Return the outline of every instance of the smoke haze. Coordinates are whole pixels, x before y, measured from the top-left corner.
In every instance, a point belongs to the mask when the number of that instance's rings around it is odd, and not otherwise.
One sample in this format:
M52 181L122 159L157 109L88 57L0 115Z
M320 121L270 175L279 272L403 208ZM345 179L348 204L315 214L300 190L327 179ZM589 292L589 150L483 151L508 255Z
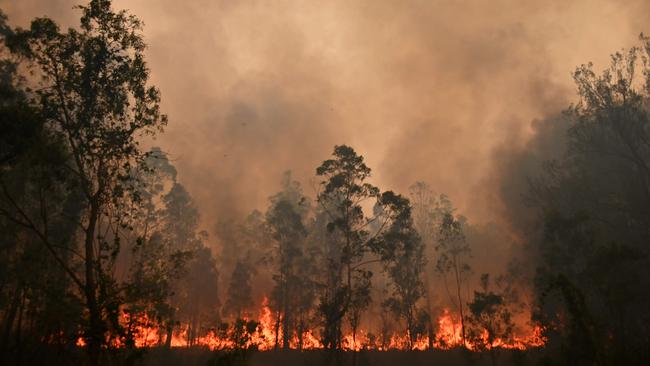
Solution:
M404 193L415 180L427 181L437 192L447 193L469 221L509 223L508 207L517 204L522 188L521 180L511 181L511 173L533 165L553 150L556 128L547 129L548 119L576 99L570 73L578 65L592 60L599 67L605 66L609 54L634 43L650 22L650 4L645 1L546 1L542 2L502 1L331 1L327 2L285 1L226 1L124 0L113 2L116 9L125 8L143 20L152 80L163 92L163 110L170 116L170 125L156 143L171 154L181 179L199 205L206 228L212 229L218 220L266 206L267 198L278 190L282 171L290 168L304 185L306 193L311 194L316 166L329 156L335 144L349 144L365 157L374 174L374 183L384 190L391 189ZM64 25L76 25L79 13L71 8L80 1L0 0L11 23L26 26L31 18L48 14ZM544 135L544 144L530 140Z

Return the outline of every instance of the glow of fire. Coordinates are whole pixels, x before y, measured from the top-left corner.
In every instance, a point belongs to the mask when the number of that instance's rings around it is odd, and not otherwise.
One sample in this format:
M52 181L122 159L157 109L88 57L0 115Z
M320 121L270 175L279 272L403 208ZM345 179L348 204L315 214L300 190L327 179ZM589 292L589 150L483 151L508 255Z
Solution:
M276 346L281 347L281 339L276 344L275 329L275 322L268 304L268 298L264 297L257 321L259 325L244 346L245 348L254 347L263 351L273 350ZM460 321L454 318L448 309L444 309L442 314L437 319L438 330L432 343L435 349L449 349L463 346L463 342ZM406 334L393 334L386 347L371 342L367 333L362 330L355 335L347 334L343 336L341 346L343 350L352 351L358 351L362 349L370 349L382 351L394 349L399 350L409 350L409 340ZM194 346L206 347L212 350L232 349L236 347L235 342L227 337L218 334L213 330L204 335L194 339L191 345L188 339L188 331L186 327L172 333L171 346L175 348ZM153 322L148 319L146 315L141 315L132 330L134 335L135 346L139 348L154 347L160 344L161 335L167 333ZM534 327L524 336L515 336L508 342L498 338L493 341L487 348L523 349L541 347L546 343L540 327ZM322 341L308 329L302 336L302 349L306 350L323 349ZM430 344L427 336L417 339L410 349L415 350L426 350ZM124 347L123 341L119 339L108 339L107 343L116 348ZM295 349L299 347L298 335L294 335L289 344L290 348ZM87 344L81 336L76 343L78 347L83 347ZM479 348L467 341L466 347L473 351ZM482 337L483 345L487 344L488 335L486 331ZM123 314L122 319L124 324L128 324L128 315ZM277 334L282 334L281 326Z

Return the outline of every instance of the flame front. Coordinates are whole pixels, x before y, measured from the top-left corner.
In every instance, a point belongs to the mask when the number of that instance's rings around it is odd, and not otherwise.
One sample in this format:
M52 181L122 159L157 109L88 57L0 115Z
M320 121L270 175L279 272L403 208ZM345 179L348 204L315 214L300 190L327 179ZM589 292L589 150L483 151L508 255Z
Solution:
M195 346L206 347L212 350L234 349L238 347L249 348L253 347L265 351L271 350L282 347L282 339L276 339L276 334L282 336L282 326L276 323L268 304L268 298L265 297L256 320L257 325L254 331L248 335L243 344L238 344L238 342L222 332L211 330L205 334L190 341L188 335L188 327L183 327L173 332L170 344L173 348ZM349 351L358 351L364 349L369 349L382 351L389 350L426 350L429 346L429 339L425 336L417 338L410 347L408 334L392 334L388 343L383 346L376 341L372 341L366 331L360 329L354 337L351 333L343 335L341 343L341 349ZM432 343L433 347L439 349L449 349L463 346L463 339L460 320L455 318L448 309L444 309L437 321L438 328ZM130 331L133 336L135 347L140 348L154 347L165 343L166 334L165 330L158 326L145 315L141 315L132 325ZM522 349L540 347L545 344L542 329L537 326L529 329L526 335L515 335L508 341L498 338L494 339L489 345L487 331L480 337L484 347L491 348ZM312 330L307 330L302 335L302 340L295 334L289 342L289 348L306 350L323 349L323 344L318 337ZM112 347L119 348L125 346L124 341L116 338L107 340ZM479 350L478 345L466 340L464 345L471 350ZM130 323L128 314L122 314L122 320L125 325ZM81 336L77 342L77 346L84 347L86 343ZM276 324L278 328L276 333Z

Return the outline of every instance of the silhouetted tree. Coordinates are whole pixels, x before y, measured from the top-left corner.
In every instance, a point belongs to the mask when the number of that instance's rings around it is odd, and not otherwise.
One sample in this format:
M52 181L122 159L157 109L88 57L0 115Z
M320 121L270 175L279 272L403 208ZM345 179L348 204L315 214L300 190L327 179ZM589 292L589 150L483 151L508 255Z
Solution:
M512 340L514 325L512 321L511 314L505 300L505 296L499 293L489 291L489 275L484 273L481 277L481 291L475 291L473 300L467 304L471 314L467 317L468 325L468 337L471 341L472 346L482 351L488 351L493 365L496 365L497 350L502 344L507 344Z
M40 83L33 100L50 131L62 141L69 157L63 167L81 193L83 208L80 225L83 229L83 274L60 257L49 234L49 224L30 215L11 195L5 194L6 200L15 204L11 212L4 211L15 221L32 230L49 250L84 296L88 317L86 337L91 364L97 364L107 328L105 315L115 313L107 307L115 308L112 281L104 266L111 266L119 249L119 230L128 226L132 218L125 200L136 199L125 182L132 178L131 173L146 155L140 149L137 137L144 134L154 134L166 124L166 117L159 112L159 93L157 89L147 85L148 73L143 54L145 45L139 32L141 27L139 20L123 11L114 12L108 0L93 0L86 6L80 6L82 13L80 30L72 29L63 34L54 22L46 17L33 20L29 30L17 30L7 42L11 50L29 60ZM111 237L99 231L100 227L112 229Z
M417 182L409 187L409 196L412 207L413 224L421 239L423 247L423 255L425 259L431 262L435 262L437 257L435 249L438 239L440 225L443 217L454 212L454 208L447 196L443 194L435 195L429 186L423 182ZM424 293L426 304L428 343L428 348L432 350L435 336L435 331L437 326L434 322L433 296L431 280L433 276L433 266L425 266L422 276L423 277Z
M271 198L271 205L266 215L266 222L270 229L271 236L277 244L276 252L273 256L278 265L278 271L273 277L275 284L272 299L276 310L275 339L275 347L277 348L279 341L279 334L280 322L282 325L282 347L286 349L290 347L290 341L294 333L295 321L294 316L298 315L298 311L303 282L299 275L299 265L304 254L304 241L307 235L307 230L303 222L309 207L298 183L291 180L291 175L288 171L284 177L282 191Z
M581 100L566 111L567 130L567 152L562 158L546 163L544 175L533 181L530 200L538 209L542 222L543 232L535 247L539 260L535 282L538 298L536 317L545 327L550 358L569 364L645 364L650 358L648 347L650 320L646 311L650 303L650 297L644 289L649 286L647 237L650 233L650 113L648 106L650 87L650 41L642 37L640 46L632 48L626 53L614 53L609 68L598 75L590 64L579 66L573 74Z
M237 263L231 276L229 285L227 291L227 299L224 308L224 314L233 316L237 319L242 319L246 316L253 305L251 280L252 270L246 260L240 260Z
M409 200L400 196L389 193L385 193L382 197L382 204L392 206L388 212L392 212L387 230L382 234L380 251L384 268L391 280L392 294L384 303L398 318L402 318L406 324L406 333L408 337L408 347L412 348L415 344L422 324L418 324L421 319L421 311L417 305L424 293L422 277L426 261L424 255L424 249L421 239L413 225L412 212Z
M461 290L471 270L467 260L471 250L465 239L462 222L454 217L452 214L446 214L442 220L436 249L439 253L436 265L436 269L443 277L447 292L453 304L458 310L460 316L462 341L464 346L466 346L464 301ZM453 276L454 294L450 291L447 278L448 275Z

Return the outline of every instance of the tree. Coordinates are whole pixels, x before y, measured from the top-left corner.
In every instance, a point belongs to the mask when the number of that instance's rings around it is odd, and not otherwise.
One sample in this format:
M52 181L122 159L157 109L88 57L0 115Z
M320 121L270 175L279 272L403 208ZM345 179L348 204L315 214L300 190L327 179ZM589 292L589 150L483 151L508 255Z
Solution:
M56 259L69 266L75 261L75 253L68 244L76 238L74 221L81 214L76 190L67 188L68 179L61 171L66 158L64 145L47 127L43 114L29 101L29 94L25 89L25 78L19 74L19 60L12 58L5 46L7 39L13 37L13 32L6 24L6 18L0 10L0 139L0 269L0 325L0 363L41 362L41 353L35 353L31 347L38 348L42 345L34 341L42 337L51 340L51 347L57 348L56 357L52 356L51 361L56 362L66 358L73 359L72 353L78 330L75 320L83 316L82 303L75 292L70 291L71 280ZM24 221L17 220L22 213L39 222L48 222L48 235L55 246L44 247L39 238Z
M327 229L332 250L329 254L327 260L328 277L325 292L321 298L320 310L325 320L324 343L327 348L331 349L340 347L341 329L341 321L347 313L354 295L352 291L366 291L356 280L364 278L360 267L365 253L370 250L369 241L371 236L367 226L370 221L363 213L362 205L366 200L379 197L379 189L366 181L372 171L364 164L362 156L357 155L353 149L344 145L334 147L333 159L325 160L317 170L317 175L325 178L321 183L322 190L318 195L318 202L328 215Z
M511 318L511 314L505 301L505 297L501 294L489 291L489 275L484 273L481 277L481 287L482 291L475 291L473 301L468 304L470 314L467 319L469 324L469 339L471 339L471 344L479 350L489 352L492 364L496 366L496 352L500 345L506 344L512 339L514 326Z
M426 261L424 257L424 248L420 237L414 227L411 215L411 206L408 199L391 193L385 193L382 197L382 204L391 206L392 215L390 219L388 229L382 234L380 250L385 271L391 280L392 294L383 304L399 318L405 319L406 327L406 333L408 337L408 347L413 348L420 332L421 310L416 306L424 294L424 289L422 277Z
M446 289L451 301L458 310L460 316L462 341L465 348L466 346L465 322L464 307L464 301L461 291L462 286L470 272L470 267L466 260L471 250L465 239L462 222L454 217L450 214L446 214L443 218L440 228L438 243L436 249L439 253L436 265L436 269L443 277ZM448 284L447 277L450 273L453 277L455 294L452 295Z
M537 305L535 317L544 327L548 341L549 357L573 364L643 364L648 362L647 342L650 319L643 314L650 303L650 296L643 289L650 285L650 277L647 272L649 255L647 243L650 221L650 143L650 114L648 107L650 92L650 41L642 36L640 46L613 54L610 66L601 73L594 71L592 64L580 65L573 75L581 100L566 111L567 131L566 153L557 160L546 163L544 173L532 182L530 198L539 213L542 235L534 244L539 260L535 278Z
M131 218L125 199L135 200L129 185L124 183L133 178L130 174L146 155L141 151L137 138L142 135L152 135L162 130L167 118L159 112L159 92L155 87L147 86L148 72L143 53L145 45L140 34L141 22L124 11L114 12L109 0L92 0L88 5L79 7L82 12L80 29L62 33L54 22L46 17L33 20L29 30L18 30L6 41L11 51L28 59L40 81L32 101L45 120L48 130L62 141L69 157L63 167L80 191L83 209L80 222L83 233L82 241L84 270L82 274L58 255L49 232L49 223L40 222L21 207L14 207L15 214L8 212L13 220L33 231L56 259L84 297L88 316L85 336L91 364L98 364L101 347L105 341L107 307L115 307L111 298L103 295L113 291L109 289L111 281L105 267L110 266L119 248L119 231L128 226ZM101 232L99 228L111 228L111 237ZM5 194L7 202L18 203Z
M278 266L278 272L273 277L276 284L272 296L276 310L275 339L275 347L278 348L280 321L282 324L282 347L285 349L289 348L295 322L293 318L298 310L300 302L300 294L304 282L299 276L299 264L304 254L304 241L307 235L307 231L303 223L309 207L306 198L302 194L299 183L291 180L291 173L286 172L283 181L283 190L270 199L271 205L266 215L266 222L270 229L271 236L278 245L274 256Z
M224 308L225 314L235 316L236 319L244 319L251 307L253 306L251 280L252 270L246 260L239 260L236 264L230 279L230 282L227 291L227 299Z
M451 214L455 211L447 196L443 194L435 195L429 186L423 182L417 182L409 187L409 195L412 208L413 225L417 231L421 239L423 247L423 254L426 260L435 262L436 255L435 248L438 240L439 228L443 217L447 214ZM433 277L431 266L426 266L423 273L426 304L426 311L428 319L427 329L428 333L428 348L433 350L434 337L436 326L434 322L433 296L432 285L429 280Z

